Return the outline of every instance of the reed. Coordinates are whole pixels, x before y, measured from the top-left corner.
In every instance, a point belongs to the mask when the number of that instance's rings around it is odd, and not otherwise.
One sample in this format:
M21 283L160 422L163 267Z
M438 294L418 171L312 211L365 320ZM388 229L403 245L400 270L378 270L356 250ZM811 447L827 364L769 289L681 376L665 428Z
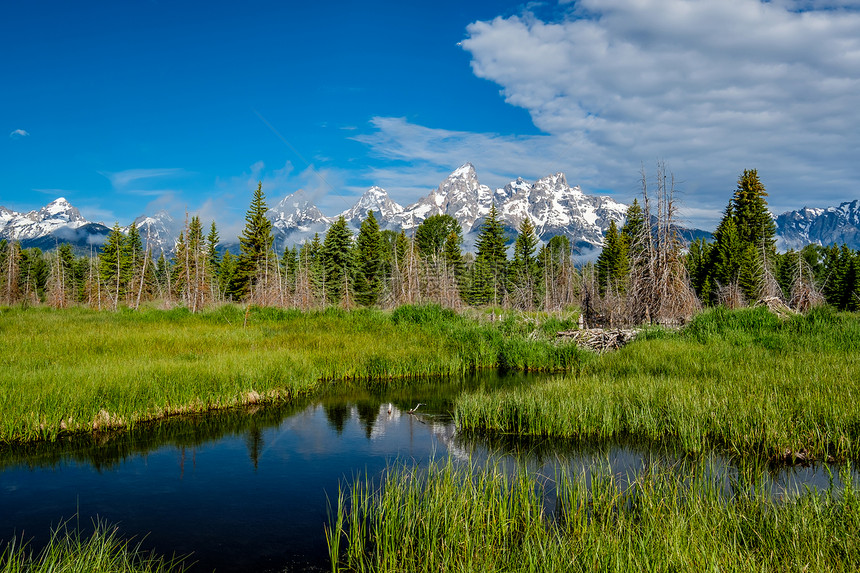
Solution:
M572 374L546 380L529 387L492 392L479 391L459 396L455 408L455 423L463 432L508 434L585 439L627 436L653 442L669 441L692 453L715 448L736 457L755 456L769 460L797 461L857 458L860 454L860 425L856 405L860 390L860 321L857 316L821 309L783 321L762 308L734 311L715 309L701 314L683 331L651 330L620 351L580 362Z
M318 392L323 382L356 380L366 384L391 384L393 380L456 375L482 368L507 368L525 370L562 370L576 363L582 353L570 345L558 346L547 340L503 332L499 325L471 320L436 306L401 307L393 312L363 309L349 312L336 309L310 312L252 308L248 314L240 307L225 306L195 315L183 309L101 312L77 308L58 310L46 308L0 309L0 442L51 440L62 434L125 427L179 413L207 411L251 403L282 402Z
M26 544L14 538L0 553L0 573L166 573L186 570L181 560L158 557L142 549L140 544L134 544L120 538L116 529L103 523L96 523L95 528L91 535L86 536L77 530L69 529L66 523L53 531L48 544L42 551L35 553L28 548Z
M333 556L332 570L384 572L405 571L704 571L854 571L860 557L860 538L855 534L860 523L860 499L856 484L847 482L843 489L803 493L778 499L758 487L726 493L721 478L703 469L680 474L669 468L652 466L624 485L608 471L589 478L560 470L554 480L542 480L524 472L510 473L498 467L457 466L449 460L445 463L432 462L425 472L408 466L396 467L375 484L367 479L354 482L340 498L337 515L331 520L329 539Z

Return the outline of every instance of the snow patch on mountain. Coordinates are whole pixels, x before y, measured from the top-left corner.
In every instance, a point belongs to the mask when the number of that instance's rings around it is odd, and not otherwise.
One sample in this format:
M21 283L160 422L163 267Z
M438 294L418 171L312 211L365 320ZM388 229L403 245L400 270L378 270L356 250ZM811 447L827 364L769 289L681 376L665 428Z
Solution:
M780 250L799 249L808 244L814 244L826 246L833 244L845 244L853 249L860 249L860 199L849 202L843 202L838 207L816 208L805 207L798 210L786 212L776 217L777 233L777 246Z
M60 197L37 211L31 211L27 213L17 213L3 207L0 213L0 238L5 238L11 240L22 240L33 239L49 235L62 228L74 229L87 223L78 210L74 207L64 198Z
M373 211L375 218L384 226L404 211L404 207L400 205L391 199L385 190L377 186L373 186L365 192L351 208L339 214L339 216L343 216L350 226L356 229L360 228L361 223L367 218L368 211Z

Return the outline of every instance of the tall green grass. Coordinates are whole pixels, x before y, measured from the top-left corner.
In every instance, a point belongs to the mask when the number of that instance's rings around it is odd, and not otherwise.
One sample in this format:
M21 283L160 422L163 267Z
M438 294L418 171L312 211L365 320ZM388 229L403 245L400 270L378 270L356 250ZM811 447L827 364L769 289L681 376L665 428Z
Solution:
M756 456L772 460L847 458L860 457L860 317L821 309L783 321L762 308L731 312L716 308L699 316L682 332L650 331L620 351L583 361L573 374L509 391L469 393L458 398L455 409L456 425L463 431L585 439L627 436L649 441L669 441L693 453L715 448L734 456Z
M31 551L26 544L16 539L11 541L0 552L0 573L164 573L184 570L183 561L158 557L142 550L140 544L133 544L120 538L116 529L98 522L92 535L86 536L79 531L69 528L67 524L61 526L52 532L49 543L42 551L36 552Z
M668 468L650 467L624 487L608 472L591 478L562 472L550 483L522 472L512 475L495 467L480 469L452 464L450 460L443 464L432 462L425 472L413 467L401 467L385 475L380 484L361 479L342 492L327 531L333 571L414 572L625 571L855 571L860 559L860 499L856 484L847 483L844 489L805 493L780 500L757 488L726 496L719 477L702 470L680 476Z
M184 310L100 312L77 308L59 311L45 308L0 309L0 443L41 439L52 440L63 433L132 426L140 422L178 413L205 411L249 403L286 401L319 391L322 382L354 380L387 384L396 379L456 375L476 369L498 367L525 370L562 370L576 364L582 354L573 346L504 333L497 325L478 323L436 306L402 307L391 313L373 310L304 312L254 308L247 319L242 308L226 306L194 315Z

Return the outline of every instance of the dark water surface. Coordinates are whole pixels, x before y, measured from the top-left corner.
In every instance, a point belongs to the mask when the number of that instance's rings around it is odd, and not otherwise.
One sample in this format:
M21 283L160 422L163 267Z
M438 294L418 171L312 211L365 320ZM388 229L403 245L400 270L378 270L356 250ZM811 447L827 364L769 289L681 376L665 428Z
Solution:
M482 375L456 384L430 384L399 391L325 399L282 407L253 408L164 421L136 431L80 438L59 444L44 444L0 453L0 538L4 543L15 536L29 540L36 549L46 542L51 528L66 518L87 531L95 517L119 526L121 536L143 538L143 547L168 555L190 555L197 571L292 571L329 570L324 531L329 501L335 505L339 486L365 475L376 476L396 460L426 465L431 458L484 459L492 456L549 476L559 462L586 473L599 466L621 476L637 473L656 460L673 464L673 455L633 444L586 445L506 440L493 442L456 436L450 418L451 402L464 388L529 383L521 376ZM826 468L795 468L779 470L766 478L774 491L796 491L808 485L825 489L831 481ZM733 470L729 464L712 457L705 461L726 474L728 488ZM427 404L412 415L406 412L419 401Z

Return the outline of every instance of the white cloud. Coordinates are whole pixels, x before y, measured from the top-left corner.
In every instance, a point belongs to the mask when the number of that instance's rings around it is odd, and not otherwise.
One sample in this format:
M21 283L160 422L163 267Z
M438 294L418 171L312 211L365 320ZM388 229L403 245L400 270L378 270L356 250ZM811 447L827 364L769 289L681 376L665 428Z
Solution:
M30 136L30 134L26 131L22 129L15 129L8 135L12 139L19 139L21 138Z
M189 174L184 169L178 168L157 168L153 169L132 169L116 172L98 172L108 179L116 190L125 191L129 191L130 184L157 179L155 180L173 179L183 177ZM134 191L140 191L140 188Z
M565 18L547 23L529 14L471 24L462 46L471 54L474 74L500 84L506 102L528 109L536 126L548 134L551 148L568 145L580 158L563 164L577 169L590 164L594 176L568 172L569 179L623 192L642 163L662 159L687 183L687 200L708 211L726 203L739 173L745 168L757 168L769 190L773 209L781 210L856 198L860 169L855 150L860 149L860 21L858 2L726 0L583 0L570 4Z

